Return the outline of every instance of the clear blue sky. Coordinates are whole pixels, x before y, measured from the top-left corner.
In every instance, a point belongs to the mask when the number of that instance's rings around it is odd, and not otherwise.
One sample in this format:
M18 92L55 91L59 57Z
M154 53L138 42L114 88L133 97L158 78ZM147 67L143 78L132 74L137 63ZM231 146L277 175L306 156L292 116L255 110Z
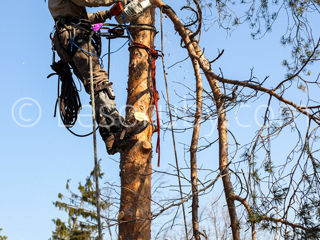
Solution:
M93 167L92 138L77 138L68 133L64 128L58 125L58 120L53 117L53 111L56 98L56 78L45 79L50 72L51 54L51 44L49 38L53 23L46 4L42 1L24 1L20 0L15 3L8 1L2 3L2 11L0 17L1 35L0 42L2 91L0 97L1 114L0 131L0 227L4 228L4 234L8 235L9 240L41 240L49 238L54 226L50 220L62 214L51 204L57 198L57 194L64 190L66 181L70 178L74 184L84 179ZM278 24L274 27L273 34L266 36L262 41L251 41L247 27L240 27L230 38L224 32L212 29L209 33L204 33L202 44L206 49L206 54L212 58L216 56L218 48L226 50L218 65L223 67L225 75L231 78L242 79L248 79L250 67L255 66L255 71L261 79L266 75L270 75L273 83L277 82L283 78L285 72L280 63L289 50L280 46L279 34L284 28ZM127 47L113 57L111 81L113 80L119 108L125 104L128 54ZM165 24L166 34L165 43L167 56L167 67L186 56L185 50L179 48L180 41L173 31L171 24ZM169 71L170 90L173 103L178 102L174 92L179 90L179 86L173 81L180 81L185 83L189 86L194 87L194 81L192 77L192 67L186 63L183 70L178 66ZM119 182L119 168L117 163L113 161L106 155L102 141L99 138L99 157L103 160L102 167L106 174L106 179L115 182ZM168 163L174 164L174 160L171 151L171 134L166 134L162 140L163 153L161 170L167 169ZM254 124L254 110L250 109L241 113L239 119L245 122ZM31 99L40 105L41 113L40 120L32 127L23 127L18 124L31 124L39 115L39 109L36 104L28 105ZM164 92L162 73L158 71L159 91ZM200 164L205 163L205 159L210 158L212 153L208 152L201 155ZM82 102L84 106L88 103L88 97L82 94ZM123 44L123 39L113 44L114 48ZM211 162L207 167L217 168L217 162ZM230 126L235 126L234 116L231 116ZM91 128L80 128L79 131L88 132ZM84 117L83 122L90 123L90 118ZM243 129L238 131L245 135L247 130ZM19 107L24 119L19 118ZM179 136L178 141L185 141L184 137ZM211 131L208 125L203 132ZM156 45L160 46L158 35ZM164 109L164 99L160 103ZM117 154L114 158L119 159Z

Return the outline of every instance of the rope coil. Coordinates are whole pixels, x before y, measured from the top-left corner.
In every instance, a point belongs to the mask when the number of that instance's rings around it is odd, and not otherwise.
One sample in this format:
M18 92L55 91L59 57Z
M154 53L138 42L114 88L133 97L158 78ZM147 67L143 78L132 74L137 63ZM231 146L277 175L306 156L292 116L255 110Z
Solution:
M66 63L61 60L52 64L51 67L55 72L55 73L49 75L47 78L49 78L55 75L59 75L58 84L58 96L56 101L55 108L54 116L56 116L56 112L59 104L60 117L63 123L67 128L71 128L76 123L79 111L80 111L82 106L81 103L77 88L72 77L72 74L68 63ZM61 86L61 91L60 89Z

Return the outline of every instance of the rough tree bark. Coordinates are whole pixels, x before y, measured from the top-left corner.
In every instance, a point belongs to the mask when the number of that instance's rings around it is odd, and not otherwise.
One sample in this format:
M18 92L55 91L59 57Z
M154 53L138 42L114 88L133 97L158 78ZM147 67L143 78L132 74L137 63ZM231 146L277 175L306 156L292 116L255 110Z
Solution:
M120 209L118 218L119 222L119 240L149 240L151 237L151 177L152 167L151 163L152 157L152 150L151 139L153 131L150 125L146 130L134 137L133 142L121 150L120 176L121 178L121 196ZM130 48L129 78L128 82L127 117L135 111L145 113L150 120L152 119L153 106L152 83L151 75L152 71L152 67L151 58L146 50L138 48ZM153 47L154 41L154 31L132 28L131 34L134 42L142 44L149 47ZM150 8L133 24L154 24L154 9Z

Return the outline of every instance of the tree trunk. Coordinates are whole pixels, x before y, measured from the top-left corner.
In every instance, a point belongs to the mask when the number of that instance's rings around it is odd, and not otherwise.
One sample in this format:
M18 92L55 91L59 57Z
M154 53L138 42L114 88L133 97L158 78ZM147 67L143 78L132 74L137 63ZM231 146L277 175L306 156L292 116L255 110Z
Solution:
M119 240L149 240L151 237L151 196L152 150L151 139L153 131L150 125L145 131L133 137L132 141L124 148L121 151L120 175L121 179L121 195L120 210L118 218L119 220ZM127 108L126 112L127 116L132 115L134 111L145 113L151 122L153 109L152 81L151 77L152 71L151 55L144 49L132 47L130 51L128 90ZM145 30L134 28L131 32L133 41L149 47L153 47L154 41L154 32L149 30ZM133 24L154 24L154 9L150 8Z
M219 146L219 167L223 182L225 196L229 213L230 219L233 238L235 240L240 240L240 228L236 208L234 197L234 192L233 187L230 176L228 156L228 130L225 103L223 99L223 95L221 91L218 83L216 79L211 77L213 76L207 72L205 68L211 68L208 61L204 56L198 44L194 43L193 45L197 54L202 71L203 70L208 81L213 94L215 100L218 117Z
M191 174L192 196L192 215L193 235L195 240L200 240L200 235L198 214L199 202L198 184L197 165L197 158L198 142L199 138L201 121L202 117L202 98L203 88L200 67L196 59L193 59L193 65L195 73L196 79L196 110L194 124L192 139L190 149L190 162Z

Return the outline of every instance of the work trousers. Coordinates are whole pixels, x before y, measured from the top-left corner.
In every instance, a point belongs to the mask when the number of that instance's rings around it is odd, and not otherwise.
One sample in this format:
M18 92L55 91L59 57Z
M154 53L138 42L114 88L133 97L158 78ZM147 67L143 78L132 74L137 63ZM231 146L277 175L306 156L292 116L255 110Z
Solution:
M88 52L93 53L92 60L93 79L94 89L101 85L109 82L108 76L105 70L100 65L99 59L96 55L96 49L91 45L91 50L89 47L88 38L79 38L79 34L83 36L85 33L81 30L73 28L72 33L72 39L77 39L76 43L78 47L71 44L71 38L70 31L64 28L63 28L55 33L54 40L54 46L59 56L63 61L67 62L72 66L74 74L81 80L84 85L86 92L90 94L90 75L89 56ZM96 118L100 128L100 133L103 139L106 139L110 134L121 130L121 127L124 120L116 108L116 104L106 90L95 92L96 114Z

